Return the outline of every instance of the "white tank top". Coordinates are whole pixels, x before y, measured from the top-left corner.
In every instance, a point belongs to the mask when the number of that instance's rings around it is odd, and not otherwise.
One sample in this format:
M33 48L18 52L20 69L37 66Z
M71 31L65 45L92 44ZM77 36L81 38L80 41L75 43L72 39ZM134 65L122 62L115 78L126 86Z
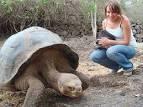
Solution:
M123 31L121 27L120 28L120 24L118 27L113 29L106 27L106 30L110 33L115 36L116 40L122 40L123 38ZM131 30L131 36L129 44L129 46L137 47L137 45L135 37L133 36L133 32Z

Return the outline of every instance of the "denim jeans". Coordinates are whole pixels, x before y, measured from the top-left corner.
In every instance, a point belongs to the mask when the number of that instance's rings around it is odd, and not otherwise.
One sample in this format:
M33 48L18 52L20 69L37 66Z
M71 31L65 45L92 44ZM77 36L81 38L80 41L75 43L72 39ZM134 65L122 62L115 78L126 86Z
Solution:
M102 48L104 49L96 49L89 55L91 56L89 56L91 60L106 67L114 70L118 70L119 68L123 68L125 70L133 69L133 65L131 61L129 60L135 56L136 52L135 48L131 46L121 45L115 45L113 46L112 46L106 49Z

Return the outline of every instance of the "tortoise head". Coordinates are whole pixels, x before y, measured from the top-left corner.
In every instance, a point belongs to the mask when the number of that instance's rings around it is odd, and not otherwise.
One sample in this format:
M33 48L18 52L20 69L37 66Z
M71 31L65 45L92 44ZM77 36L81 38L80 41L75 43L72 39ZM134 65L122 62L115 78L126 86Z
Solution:
M83 91L82 88L82 83L80 79L75 75L70 73L61 73L60 78L58 80L58 88L61 94L62 94L69 97L73 98L81 96Z

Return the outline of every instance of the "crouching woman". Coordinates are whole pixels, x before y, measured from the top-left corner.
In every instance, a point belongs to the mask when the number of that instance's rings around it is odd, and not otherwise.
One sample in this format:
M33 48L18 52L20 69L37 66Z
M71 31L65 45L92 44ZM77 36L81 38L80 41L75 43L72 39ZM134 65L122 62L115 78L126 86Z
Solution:
M108 68L112 69L112 73L116 73L118 70L122 68L123 70L123 75L127 75L128 76L132 75L133 69L133 63L129 60L134 57L136 53L136 48L137 44L132 32L130 22L127 16L126 16L121 13L121 9L119 3L115 0L109 0L105 7L105 16L106 16L102 23L102 28L111 34L115 36L115 40L111 40L105 37L100 39L99 42L99 44L104 48L98 48L93 51L89 56L92 61Z

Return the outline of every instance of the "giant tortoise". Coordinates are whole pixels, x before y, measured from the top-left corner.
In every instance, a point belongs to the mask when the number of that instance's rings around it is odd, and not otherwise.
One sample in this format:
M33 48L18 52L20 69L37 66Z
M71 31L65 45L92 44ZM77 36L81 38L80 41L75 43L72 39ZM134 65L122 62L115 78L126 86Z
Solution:
M79 58L77 54L73 51L66 45L63 42L60 37L56 34L46 29L40 27L34 26L33 26L15 34L9 37L6 41L2 47L0 51L0 88L3 89L12 89L14 88L18 90L27 90L26 96L24 102L23 107L45 107L41 105L38 105L42 103L37 103L38 99L42 99L42 94L46 87L50 87L52 88L63 95L74 98L77 97L81 96L84 89L88 88L88 78L84 75L76 71L76 69L78 66L78 62Z

